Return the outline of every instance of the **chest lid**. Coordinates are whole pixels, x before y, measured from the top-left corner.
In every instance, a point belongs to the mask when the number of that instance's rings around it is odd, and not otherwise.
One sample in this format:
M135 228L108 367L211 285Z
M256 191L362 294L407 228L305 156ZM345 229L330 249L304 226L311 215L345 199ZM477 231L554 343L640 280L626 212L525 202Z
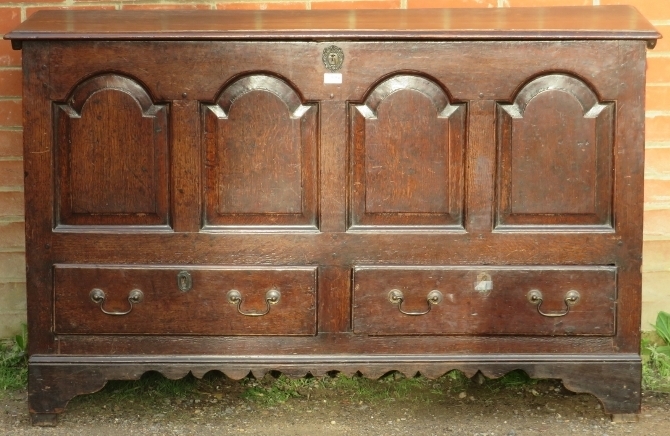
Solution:
M614 6L577 7L445 9L287 11L220 11L206 10L170 11L90 11L54 10L37 12L4 38L12 40L13 48L20 49L23 40L288 40L331 40L346 39L369 40L540 40L585 39L635 39L646 40L651 48L661 36L649 22L632 6Z

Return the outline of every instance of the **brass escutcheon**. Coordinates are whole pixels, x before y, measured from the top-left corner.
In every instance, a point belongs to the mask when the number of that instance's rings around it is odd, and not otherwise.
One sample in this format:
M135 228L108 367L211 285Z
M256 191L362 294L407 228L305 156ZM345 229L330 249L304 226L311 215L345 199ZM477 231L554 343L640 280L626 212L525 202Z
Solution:
M177 276L177 283L179 290L183 292L189 292L192 288L192 278L189 272L185 271L180 271Z
M332 45L327 47L323 50L322 59L324 65L327 69L331 71L335 71L339 70L342 66L344 59L344 54L342 48Z

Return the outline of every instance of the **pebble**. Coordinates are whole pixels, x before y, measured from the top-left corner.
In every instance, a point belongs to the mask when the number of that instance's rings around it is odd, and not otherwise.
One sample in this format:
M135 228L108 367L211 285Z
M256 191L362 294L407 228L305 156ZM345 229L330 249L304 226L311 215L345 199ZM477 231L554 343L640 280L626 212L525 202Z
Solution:
M467 393L466 392L462 392L457 396L461 399L463 399L467 397Z

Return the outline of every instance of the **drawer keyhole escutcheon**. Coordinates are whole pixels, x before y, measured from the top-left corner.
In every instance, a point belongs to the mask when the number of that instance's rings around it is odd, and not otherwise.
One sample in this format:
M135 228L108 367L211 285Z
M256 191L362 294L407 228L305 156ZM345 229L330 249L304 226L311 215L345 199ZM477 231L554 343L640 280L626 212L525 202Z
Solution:
M322 57L322 61L326 69L327 69L333 72L341 69L344 59L344 52L340 47L333 45L327 47L323 50Z
M564 299L565 307L565 311L561 312L546 313L541 310L541 305L543 301L543 297L542 293L538 290L532 290L527 293L527 298L530 303L536 305L538 313L543 316L548 317L561 317L567 315L569 312L571 307L578 303L578 302L581 297L579 292L575 290L571 290L566 293Z
M182 271L178 273L177 278L177 282L179 290L183 292L187 292L191 290L192 288L192 278L190 274L186 271Z
M98 304L102 312L108 315L117 316L127 315L133 310L134 304L137 304L143 301L144 295L142 291L138 289L134 289L130 291L128 298L130 304L130 308L126 311L121 312L117 311L107 311L104 307L104 303L106 299L106 295L104 291L98 288L93 288L89 295L91 299L94 303Z
M281 294L279 290L271 289L265 294L266 310L263 312L245 312L241 311L242 297L241 293L237 290L230 290L227 294L227 299L229 303L236 305L237 311L241 314L245 316L263 316L269 313L272 305L278 304L281 298Z
M417 316L424 315L430 312L433 305L436 305L441 303L443 299L443 296L441 292L437 290L433 290L428 293L426 298L427 302L427 310L420 312L408 312L402 309L402 304L404 300L404 295L401 290L394 289L389 292L388 296L389 300L392 304L397 304L398 310L402 313L406 315L413 316Z

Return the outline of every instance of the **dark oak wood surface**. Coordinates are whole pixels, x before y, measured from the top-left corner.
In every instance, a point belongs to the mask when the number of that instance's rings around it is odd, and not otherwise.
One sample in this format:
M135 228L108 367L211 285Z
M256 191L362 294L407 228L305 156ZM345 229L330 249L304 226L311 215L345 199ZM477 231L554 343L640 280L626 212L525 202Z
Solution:
M615 331L616 269L611 267L510 268L434 267L369 267L355 269L353 280L353 332L362 334L399 336L412 334L437 335L469 334L566 335L613 335ZM544 313L563 316L546 317L540 314L536 305L528 300L528 294L533 291L541 292L543 300L539 309ZM579 291L579 300L571 307L566 306L565 299L570 291ZM427 297L434 291L440 292L443 299L439 303L428 306ZM389 299L389 294L395 290L402 292L404 299L400 306ZM423 315L408 315L402 311L410 313L426 313ZM490 280L490 289L484 285Z
M411 38L490 39L633 39L655 40L661 36L649 22L630 6L602 6L596 7L508 8L373 10L296 11L114 11L40 11L5 37L16 41L34 39L135 39L139 40L154 39L282 39L347 38L388 39Z
M55 332L59 334L124 334L241 335L314 335L316 331L316 268L221 268L196 266L163 268L140 266L127 267L105 266L55 265ZM264 316L250 316L239 313L235 305L227 301L227 292L237 290L243 299L239 307L243 313L258 314L266 310L266 293L271 290L279 291L280 299ZM178 274L183 271L190 275L191 285L187 291L178 288ZM89 293L96 288L104 291L106 299L101 305L91 300ZM131 307L128 301L129 294L136 289L143 293L143 299ZM123 316L108 316L101 309L111 312L130 312Z
M615 7L579 8L296 12L38 12L7 37L23 42L25 174L31 412L36 423L51 424L72 395L96 390L108 378L133 378L151 368L173 376L215 368L235 377L277 369L296 375L338 370L375 376L394 369L437 375L454 368L476 373L476 367L497 375L518 367L544 377L564 378L566 385L598 395L611 413L639 412L639 347L644 149L645 44L660 36L632 7ZM322 53L334 44L342 51L341 83L326 83ZM403 292L403 310L421 315L404 315L388 295L393 288ZM265 295L273 288L283 297L266 315ZM184 293L176 279L183 270L191 275L194 287ZM240 290L243 300L240 313L226 298L230 289ZM445 300L428 307L427 293L439 289ZM581 294L567 314L566 297L571 290ZM530 291L542 291L541 308L528 298ZM133 290L142 290L143 299L129 308ZM105 302L90 298L95 288L105 293ZM587 378L599 373L599 386ZM73 374L88 374L78 384Z

